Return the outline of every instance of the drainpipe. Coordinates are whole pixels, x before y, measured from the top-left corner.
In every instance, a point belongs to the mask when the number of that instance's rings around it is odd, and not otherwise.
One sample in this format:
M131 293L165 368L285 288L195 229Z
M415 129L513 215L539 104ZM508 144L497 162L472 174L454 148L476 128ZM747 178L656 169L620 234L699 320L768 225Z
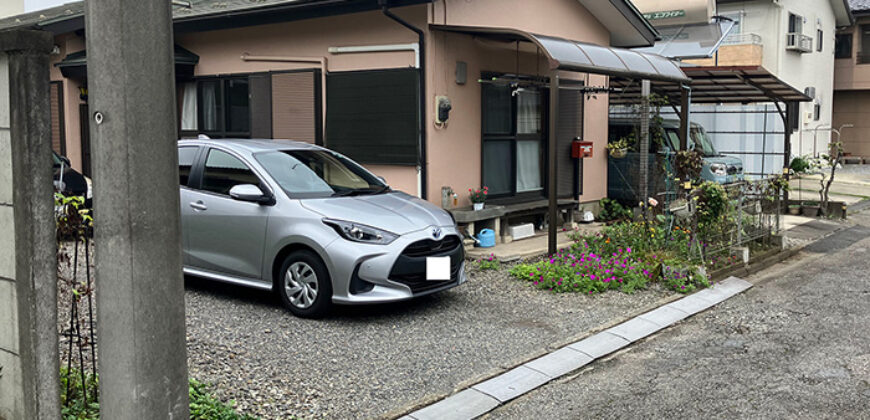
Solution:
M418 35L419 54L419 70L420 76L418 93L420 104L419 128L420 132L419 137L420 183L420 198L427 199L428 186L427 173L426 132L426 121L427 117L426 108L426 69L425 36L423 30L412 25L389 10L388 0L378 0L378 4L382 9L384 15L410 30L414 32Z

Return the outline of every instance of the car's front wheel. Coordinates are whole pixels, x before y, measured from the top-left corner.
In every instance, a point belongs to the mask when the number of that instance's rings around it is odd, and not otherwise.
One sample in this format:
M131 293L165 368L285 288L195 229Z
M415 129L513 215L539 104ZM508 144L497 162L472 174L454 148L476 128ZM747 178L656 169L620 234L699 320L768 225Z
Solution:
M307 318L318 318L324 316L328 311L331 305L332 293L332 286L328 271L319 257L312 252L303 250L290 253L283 262L279 275L277 291L284 306L297 316Z

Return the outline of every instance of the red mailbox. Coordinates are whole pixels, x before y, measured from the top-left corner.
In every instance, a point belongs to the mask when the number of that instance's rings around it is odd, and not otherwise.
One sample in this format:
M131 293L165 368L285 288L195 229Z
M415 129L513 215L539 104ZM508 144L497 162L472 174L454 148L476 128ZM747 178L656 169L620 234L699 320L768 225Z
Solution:
M583 158L589 158L593 157L593 143L574 140L572 143L572 158L578 159Z

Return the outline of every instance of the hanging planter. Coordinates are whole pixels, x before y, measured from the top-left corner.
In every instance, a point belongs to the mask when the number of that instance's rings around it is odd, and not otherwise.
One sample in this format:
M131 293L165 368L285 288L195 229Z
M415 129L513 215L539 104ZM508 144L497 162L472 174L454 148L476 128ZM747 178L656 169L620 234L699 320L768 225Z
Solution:
M614 158L619 159L626 157L629 149L635 138L622 137L617 140L610 142L607 147L610 156Z
M616 159L621 159L626 157L628 152L628 148L620 148L618 149L610 149L609 152L610 156Z

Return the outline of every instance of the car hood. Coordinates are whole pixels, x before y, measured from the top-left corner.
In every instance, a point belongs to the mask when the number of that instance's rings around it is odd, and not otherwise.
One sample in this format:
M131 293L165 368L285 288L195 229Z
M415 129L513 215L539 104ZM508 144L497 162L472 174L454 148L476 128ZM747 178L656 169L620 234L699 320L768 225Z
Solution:
M432 226L453 226L454 222L446 211L426 201L402 192L391 192L383 194L312 199L304 199L300 201L302 206L327 218L343 220L363 224L382 229L398 234L405 234Z

